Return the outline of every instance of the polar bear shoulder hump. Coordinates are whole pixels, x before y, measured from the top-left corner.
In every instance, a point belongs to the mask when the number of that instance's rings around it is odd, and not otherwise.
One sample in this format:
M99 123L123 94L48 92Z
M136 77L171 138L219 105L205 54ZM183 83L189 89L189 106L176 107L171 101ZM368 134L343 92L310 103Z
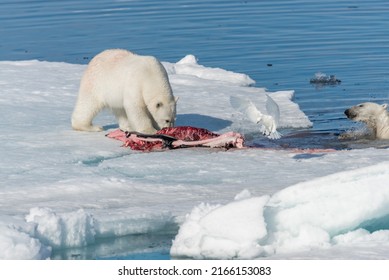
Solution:
M160 64L160 62L153 56L147 56L139 55L127 50L121 49L109 49L100 53L94 57L91 61L91 63L94 61L107 62L111 63L116 62L121 63L119 62L129 60L134 61L144 61L145 63L154 64Z

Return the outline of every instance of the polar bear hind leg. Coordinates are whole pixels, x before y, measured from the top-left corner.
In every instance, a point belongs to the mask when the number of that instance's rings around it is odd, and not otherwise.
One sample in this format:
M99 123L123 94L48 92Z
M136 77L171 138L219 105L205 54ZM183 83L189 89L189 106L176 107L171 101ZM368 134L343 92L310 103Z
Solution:
M83 131L98 132L103 130L103 127L92 125L92 121L97 114L103 109L98 103L93 100L93 96L89 94L84 95L80 94L73 112L72 117L72 128L75 130Z

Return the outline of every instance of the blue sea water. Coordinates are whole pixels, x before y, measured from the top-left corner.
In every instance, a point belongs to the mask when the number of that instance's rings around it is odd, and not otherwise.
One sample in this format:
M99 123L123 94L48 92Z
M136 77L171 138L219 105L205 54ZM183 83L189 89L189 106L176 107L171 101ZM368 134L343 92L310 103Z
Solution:
M310 141L332 141L338 133L354 126L343 114L346 108L360 102L371 101L380 103L389 101L389 6L386 0L329 0L325 1L307 0L246 0L163 0L64 0L60 1L38 0L4 0L0 5L0 60L25 60L34 59L85 64L97 53L108 48L125 48L141 54L151 54L163 61L175 62L188 54L194 54L201 64L247 74L257 82L257 86L266 88L270 91L292 89L296 91L295 100L312 121L314 125L308 134L321 136L306 138ZM166 258L170 240L175 234L167 234L163 237L142 237L137 241L139 254L126 255L127 258ZM318 86L310 83L310 79L318 72L334 75L341 80L341 84ZM80 252L55 252L56 258L77 258ZM81 254L90 258L100 258L97 248L91 248ZM148 254L144 249L151 241L155 245ZM100 247L108 246L112 241L101 241ZM114 242L129 243L128 239Z
M307 0L263 0L257 1L227 0L167 0L163 1L149 0L75 0L53 1L41 0L13 1L2 1L0 12L0 60L13 60L34 59L75 63L86 63L97 53L108 48L126 48L141 54L152 54L164 61L174 62L189 54L197 56L202 64L248 74L260 85L271 90L296 89L296 100L314 123L316 131L325 131L350 126L349 122L344 119L343 112L346 107L365 101L383 102L389 100L389 71L388 67L389 49L389 6L385 0L362 1L336 0L323 1ZM316 87L308 82L318 72L334 75L343 82L336 86Z

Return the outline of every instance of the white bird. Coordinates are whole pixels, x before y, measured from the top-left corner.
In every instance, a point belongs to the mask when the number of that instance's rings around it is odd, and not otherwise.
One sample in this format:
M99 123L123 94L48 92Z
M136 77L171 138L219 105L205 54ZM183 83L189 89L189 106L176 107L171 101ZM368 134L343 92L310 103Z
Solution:
M279 139L282 135L277 130L279 122L279 118L280 114L279 108L277 104L270 96L266 94L267 98L266 104L266 108L268 115L264 114L258 110L254 104L250 100L234 96L230 96L230 102L233 108L242 113L252 122L260 125L260 131L266 136L271 139Z

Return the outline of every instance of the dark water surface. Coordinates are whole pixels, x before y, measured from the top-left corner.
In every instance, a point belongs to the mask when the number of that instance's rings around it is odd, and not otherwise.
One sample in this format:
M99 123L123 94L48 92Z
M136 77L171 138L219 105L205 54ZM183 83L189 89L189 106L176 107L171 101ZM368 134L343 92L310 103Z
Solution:
M335 135L356 125L346 119L343 113L346 108L364 101L387 102L389 98L389 4L386 0L361 1L331 0L324 1L308 0L263 0L259 1L185 0L144 1L132 0L65 0L59 1L37 0L3 0L0 4L0 60L25 60L34 59L85 64L97 53L108 48L125 48L141 54L153 55L164 61L174 62L189 54L194 54L201 64L247 74L256 81L258 87L266 87L270 91L292 89L296 91L295 100L314 123L314 127L306 131L286 131L285 146L292 141L305 141L313 146L324 147L330 146L343 147ZM320 86L310 84L310 79L318 72L334 75L341 80L341 84ZM138 258L166 258L166 249L169 245L166 237L156 254L138 255ZM57 252L57 258L70 258L66 252ZM362 142L362 148L372 143ZM91 253L92 258L99 257Z

